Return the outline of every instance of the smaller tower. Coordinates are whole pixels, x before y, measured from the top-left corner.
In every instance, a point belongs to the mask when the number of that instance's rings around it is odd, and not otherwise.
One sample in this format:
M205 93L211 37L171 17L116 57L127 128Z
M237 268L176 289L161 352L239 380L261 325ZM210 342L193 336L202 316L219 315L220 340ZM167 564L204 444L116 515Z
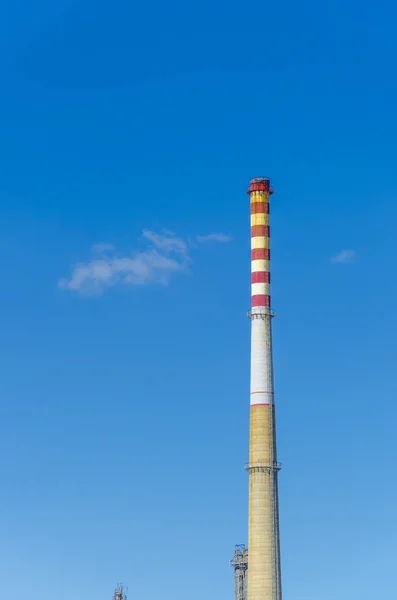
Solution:
M114 593L113 600L127 600L127 597L125 593L126 587L120 584L117 587L117 588Z
M247 580L248 558L248 550L243 543L235 546L233 558L230 563L234 568L235 580L235 600L246 600L247 596Z

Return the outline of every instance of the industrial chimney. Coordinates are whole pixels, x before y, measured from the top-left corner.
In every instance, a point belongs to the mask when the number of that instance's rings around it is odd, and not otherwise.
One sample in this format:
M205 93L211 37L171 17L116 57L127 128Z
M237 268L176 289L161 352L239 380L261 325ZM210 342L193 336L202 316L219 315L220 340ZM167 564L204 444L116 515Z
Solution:
M278 473L280 466L277 461L272 352L272 319L274 315L272 310L270 290L270 230L269 223L271 188L269 179L264 177L251 179L247 192L250 197L251 231L251 308L249 315L251 322L251 365L250 388L250 433L249 462L246 466L249 476L249 506L248 551L246 558L248 565L247 591L245 593L245 583L239 587L241 596L238 600L281 600L280 552L278 506ZM234 560L232 563L236 571L238 561ZM235 581L239 580L235 572Z

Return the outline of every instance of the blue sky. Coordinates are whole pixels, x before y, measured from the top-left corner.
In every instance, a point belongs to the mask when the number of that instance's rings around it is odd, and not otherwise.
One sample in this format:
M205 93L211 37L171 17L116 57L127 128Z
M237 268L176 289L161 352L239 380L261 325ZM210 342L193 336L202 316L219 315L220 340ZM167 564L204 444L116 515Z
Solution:
M245 189L251 176L270 175L276 191L272 207L273 286L276 395L278 416L283 581L285 600L365 600L396 596L396 393L395 362L396 316L396 121L395 32L396 10L388 3L314 3L160 2L5 0L0 7L0 68L3 91L0 100L1 403L0 434L0 598L14 594L33 600L108 600L118 580L130 586L131 598L171 597L175 600L232 599L234 581L228 563L236 543L246 542L248 413L249 357L249 208Z

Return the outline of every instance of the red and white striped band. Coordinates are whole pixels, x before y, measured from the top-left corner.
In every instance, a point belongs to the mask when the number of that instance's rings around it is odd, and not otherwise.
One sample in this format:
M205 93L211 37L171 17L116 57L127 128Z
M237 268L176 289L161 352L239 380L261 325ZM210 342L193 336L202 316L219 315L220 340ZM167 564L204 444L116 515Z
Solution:
M269 202L271 193L268 179L262 182L260 181L255 184L256 189L252 189L252 183L249 189L251 214L251 286L252 308L270 308L271 304L270 289L270 232L269 219L270 209Z

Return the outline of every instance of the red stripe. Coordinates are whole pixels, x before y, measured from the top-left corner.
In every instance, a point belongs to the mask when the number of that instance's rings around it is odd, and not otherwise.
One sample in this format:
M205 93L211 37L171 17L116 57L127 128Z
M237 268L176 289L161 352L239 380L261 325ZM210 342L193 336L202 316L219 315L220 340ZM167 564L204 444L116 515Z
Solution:
M270 237L270 227L265 225L254 225L252 226L251 227L251 237L262 236Z
M255 191L265 191L269 192L270 190L270 179L266 179L262 181L250 182L250 185L247 191L249 193Z
M256 248L258 249L253 249L251 252L251 260L270 260L270 251L269 249L261 248Z
M270 307L270 295L266 295L258 294L252 296L252 307Z
M268 406L266 407L272 406L268 403L260 403L256 404L251 404L251 406L250 404L251 408L258 406Z
M270 283L270 272L260 271L258 272L253 272L252 275L252 283Z
M251 202L251 214L269 214L269 202Z

